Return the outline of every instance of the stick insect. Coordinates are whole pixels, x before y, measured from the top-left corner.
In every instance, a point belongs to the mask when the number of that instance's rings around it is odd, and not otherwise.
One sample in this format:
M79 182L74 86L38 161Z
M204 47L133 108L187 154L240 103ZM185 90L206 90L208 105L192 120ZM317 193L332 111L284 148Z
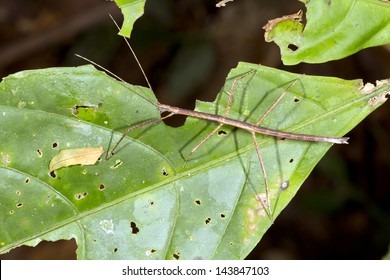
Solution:
M237 83L246 76L256 73L256 68L235 78L232 84L229 92L227 105L223 115L211 114L185 109L152 101L145 97L142 97L156 107L160 113L165 115L157 118L149 119L128 128L122 135L111 150L107 154L106 159L110 159L117 151L120 144L130 132L147 125L159 122L175 115L180 115L214 122L218 124L205 138L192 148L184 163L184 168L192 156L199 148L225 125L230 126L247 131L251 134L253 143L262 173L265 189L265 202L260 201L268 216L272 218L272 213L269 198L269 188L266 171L260 150L260 146L257 141L256 134L266 135L278 138L314 142L324 142L336 144L348 144L348 137L338 137L320 136L287 132L260 126L261 123L282 99L296 81L292 82L274 102L255 124L230 118L229 115ZM153 91L150 83L135 53L127 39L124 39L139 67L149 88ZM82 56L76 55L102 69L121 81L126 83L123 79L96 63Z

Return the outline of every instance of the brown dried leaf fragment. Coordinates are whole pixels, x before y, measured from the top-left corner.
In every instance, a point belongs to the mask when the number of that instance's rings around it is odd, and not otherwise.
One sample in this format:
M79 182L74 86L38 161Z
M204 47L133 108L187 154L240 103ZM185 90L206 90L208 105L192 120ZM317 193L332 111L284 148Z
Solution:
M51 172L60 168L65 167L76 165L94 165L99 158L103 154L104 150L103 147L99 146L99 147L80 148L74 149L66 149L61 151L55 156L51 159L49 166L49 171Z

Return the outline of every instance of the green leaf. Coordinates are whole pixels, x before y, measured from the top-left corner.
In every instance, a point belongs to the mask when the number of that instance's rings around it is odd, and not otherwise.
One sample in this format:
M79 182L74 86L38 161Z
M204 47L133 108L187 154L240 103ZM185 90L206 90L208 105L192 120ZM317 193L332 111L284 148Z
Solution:
M133 26L136 20L143 15L144 11L145 1L147 0L114 0L117 5L121 10L124 17L124 21L121 29L119 33L122 37L123 36L130 38L131 33L133 28Z
M307 23L304 27L301 22L301 13L272 20L264 27L266 30L265 39L269 42L274 41L280 48L284 64L289 65L297 64L301 62L318 63L344 58L357 52L362 49L370 47L388 44L390 43L390 2L378 0L335 0L331 1L315 0L310 1L304 0L300 1L305 3L307 9L306 18Z
M183 167L189 152L218 125L204 120L188 118L184 126L177 128L168 127L161 122L132 131L120 145L116 154L107 161L102 157L95 166L69 166L49 173L49 162L60 150L103 146L107 152L119 139L128 126L161 116L154 104L156 99L150 90L116 81L91 66L73 68L57 68L20 72L5 78L0 85L0 155L1 159L0 180L0 254L22 245L34 246L43 240L75 239L78 245L77 254L80 259L242 259L251 251L282 210L287 205L316 164L332 144L277 139L267 136L257 135L267 176L271 214L264 209L265 189L263 176L250 133L225 126L199 148ZM382 82L377 88L363 87L360 80L349 81L333 78L299 75L252 64L240 63L229 75L223 89L214 102L197 102L197 110L214 114L224 114L232 84L236 81L233 102L228 117L255 123L288 87L287 93L263 121L263 126L291 132L332 136L342 136L385 101L390 88L389 81Z

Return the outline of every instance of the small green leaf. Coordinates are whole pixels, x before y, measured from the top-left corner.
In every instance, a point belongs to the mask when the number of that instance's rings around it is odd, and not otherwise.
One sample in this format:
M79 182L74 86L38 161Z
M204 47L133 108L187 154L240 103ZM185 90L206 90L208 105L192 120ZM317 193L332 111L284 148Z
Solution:
M297 14L272 20L264 27L266 30L265 39L269 42L274 41L280 48L284 64L289 65L297 64L301 62L318 63L344 58L357 52L362 49L370 47L388 44L390 43L390 2L378 0L335 0L331 1L315 0L310 1L304 0L300 1L305 3L307 8L306 19L307 23L304 27L301 22L301 14Z
M131 33L135 22L139 17L143 15L144 11L145 1L147 0L115 0L115 1L117 5L121 10L124 17L124 21L121 29L119 33L121 35L130 38Z
M181 128L171 128L161 122L132 131L120 145L115 155L108 160L102 159L92 166L72 166L49 172L49 161L63 149L103 146L108 152L129 126L161 116L155 105L156 99L149 89L118 82L90 66L74 68L57 68L20 72L5 78L0 85L0 151L2 162L0 168L0 254L22 245L34 246L43 240L75 239L78 245L77 257L83 259L242 259L254 248L275 219L291 200L316 164L332 144L278 139L261 135L257 136L267 176L271 214L267 212L264 179L250 133L242 130L224 126L199 148L183 167L191 150L205 138L218 124L189 117ZM339 137L345 134L385 101L390 89L389 81L384 81L377 86L363 86L360 80L348 81L334 78L299 75L253 64L242 63L231 71L222 90L214 102L198 102L195 110L223 115L227 106L230 92L234 83L234 95L229 117L254 124L272 105L282 92L287 93L260 124L263 126L290 132ZM93 108L93 114L79 114L79 108Z

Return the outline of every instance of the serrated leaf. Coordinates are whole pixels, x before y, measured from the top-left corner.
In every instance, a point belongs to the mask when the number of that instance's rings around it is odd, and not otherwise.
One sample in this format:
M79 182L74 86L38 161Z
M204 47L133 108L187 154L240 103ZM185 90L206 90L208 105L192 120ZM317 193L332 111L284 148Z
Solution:
M43 240L76 239L78 259L242 259L252 250L275 219L293 197L316 164L331 146L330 144L277 139L261 135L257 136L267 174L272 220L267 214L261 202L265 197L264 179L249 132L225 126L200 147L183 167L188 154L218 124L189 117L183 127L171 128L160 122L131 132L110 160L102 160L95 166L72 166L49 173L48 166L51 159L60 149L102 146L107 150L117 142L126 128L145 120L159 117L160 113L152 102L157 102L150 90L116 81L90 66L73 68L57 68L20 72L5 78L0 85L0 152L3 164L0 168L0 214L0 253L24 244L33 246ZM235 80L234 99L228 117L255 123L293 82L285 96L262 122L263 126L290 132L329 136L342 136L384 102L390 88L388 80L375 87L363 87L361 80L347 81L334 78L299 75L252 64L240 63L229 75L225 85L215 102L197 102L196 110L214 114L223 114L228 103L228 95ZM252 70L257 70L239 80L235 79ZM91 109L90 113L82 112L78 108Z
M103 154L104 150L102 146L98 147L92 147L71 149L67 149L61 150L58 154L54 156L50 162L49 167L49 171L51 172L61 168L76 165L94 165L98 161L99 157Z
M136 20L143 15L144 11L145 1L147 0L115 0L115 1L117 5L121 10L124 17L124 21L121 29L119 33L122 37L123 36L130 38L131 33L133 28L133 26Z
M320 63L343 58L353 54L364 48L388 44L390 43L390 2L378 0L335 0L331 1L315 0L310 1L304 0L299 0L305 3L307 9L306 16L306 26L302 25L301 20L302 14L297 14L272 20L264 28L266 29L265 38L268 42L274 41L280 48L283 61L285 65L294 65L301 62L314 63Z

